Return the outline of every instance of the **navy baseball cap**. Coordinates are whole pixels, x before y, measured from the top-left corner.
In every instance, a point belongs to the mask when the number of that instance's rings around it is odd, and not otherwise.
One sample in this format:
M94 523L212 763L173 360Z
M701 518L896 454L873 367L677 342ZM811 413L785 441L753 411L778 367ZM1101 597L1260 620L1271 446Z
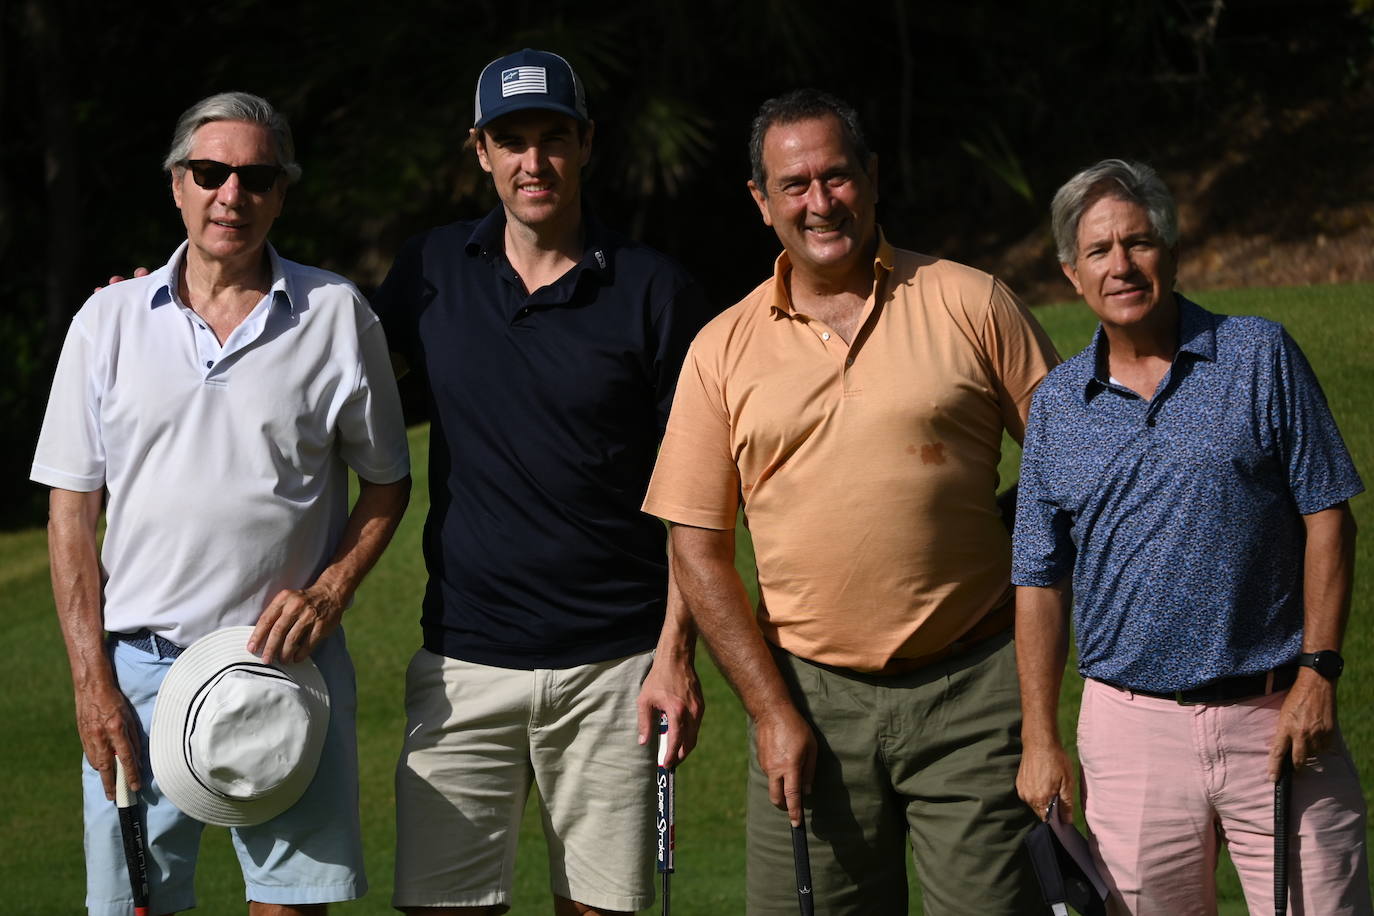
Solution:
M483 69L478 80L475 101L475 128L481 128L495 119L511 112L529 109L551 110L565 114L583 123L588 121L583 85L568 62L557 54L527 48L494 60Z

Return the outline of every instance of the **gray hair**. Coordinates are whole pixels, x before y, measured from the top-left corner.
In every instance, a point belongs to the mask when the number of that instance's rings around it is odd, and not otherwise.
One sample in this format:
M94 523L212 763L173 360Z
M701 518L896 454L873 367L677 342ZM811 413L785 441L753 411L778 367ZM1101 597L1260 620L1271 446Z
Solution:
M194 104L180 116L175 129L170 149L163 163L163 170L170 172L190 156L195 131L206 124L218 121L244 121L262 126L271 133L277 152L277 159L289 184L298 180L301 174L301 167L295 160L294 144L287 118L262 97L243 92L226 92L207 97Z
M1103 197L1111 197L1140 205L1146 210L1152 229L1167 248L1174 248L1178 239L1177 209L1173 196L1153 168L1142 163L1115 159L1106 159L1077 173L1057 191L1051 204L1051 221L1059 262L1070 265L1076 260L1078 227L1082 216L1091 205Z
M766 100L761 106L752 123L749 145L751 166L751 177L756 188L766 196L766 172L763 162L763 146L766 133L772 126L790 124L830 116L837 117L846 140L857 160L858 166L866 175L869 167L870 154L857 113L850 105L833 95L814 89L797 89L781 96Z

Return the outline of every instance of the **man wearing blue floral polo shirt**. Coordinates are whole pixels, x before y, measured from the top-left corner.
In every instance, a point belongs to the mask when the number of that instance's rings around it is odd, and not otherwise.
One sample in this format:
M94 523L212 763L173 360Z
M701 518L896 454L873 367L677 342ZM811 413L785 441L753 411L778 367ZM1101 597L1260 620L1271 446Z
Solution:
M1262 318L1213 315L1174 292L1177 221L1173 198L1152 169L1108 159L1074 176L1053 199L1053 223L1062 269L1102 322L1091 345L1048 375L1034 397L1025 443L1015 536L1013 580L1018 586L1016 634L1024 710L1020 796L1043 816L1055 795L1067 812L1073 777L1054 722L1066 652L1070 593L1080 670L1086 680L1078 730L1085 810L1095 853L1114 893L1116 911L1138 914L1216 913L1214 871L1219 836L1226 842L1252 912L1274 911L1273 784L1286 757L1293 763L1292 909L1297 913L1371 913L1363 796L1336 721L1335 692L1351 590L1355 529L1347 501L1363 489L1311 368L1283 327Z

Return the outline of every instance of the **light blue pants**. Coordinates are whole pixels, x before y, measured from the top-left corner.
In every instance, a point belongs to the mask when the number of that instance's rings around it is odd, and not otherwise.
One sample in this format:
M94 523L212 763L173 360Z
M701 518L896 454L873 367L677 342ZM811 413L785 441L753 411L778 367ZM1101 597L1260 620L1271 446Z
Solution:
M313 656L329 689L331 705L330 721L317 774L301 799L287 811L261 825L230 829L245 882L247 900L290 905L333 902L357 898L366 892L358 811L358 774L355 731L356 681L341 629L319 646ZM152 910L160 914L195 907L194 876L203 824L182 813L163 796L148 760L147 735L157 693L173 661L117 641L110 647L118 683L137 714L143 788L139 793L149 851L148 872ZM95 916L128 916L133 910L116 806L106 799L99 774L83 759L83 781L88 911Z

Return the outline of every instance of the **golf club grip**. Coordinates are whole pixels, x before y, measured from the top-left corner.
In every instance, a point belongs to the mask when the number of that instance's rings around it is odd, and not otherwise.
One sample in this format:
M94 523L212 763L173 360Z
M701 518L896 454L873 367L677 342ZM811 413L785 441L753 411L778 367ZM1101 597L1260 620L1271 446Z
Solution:
M675 769L668 764L667 755L669 725L666 713L660 715L656 773L656 802L657 806L656 827L656 838L657 870L665 875L664 882L665 904L667 899L667 876L675 870Z
M118 811L125 859L129 878L135 916L149 916L150 908L146 861L146 844L144 840L142 824L136 802L136 796L129 791L126 773L122 761L116 756L116 804Z
M1281 764L1279 779L1275 782L1274 799L1274 890L1275 912L1278 916L1285 916L1288 904L1288 805L1291 788L1292 774L1292 765L1291 760L1286 754Z
M792 827L792 835L799 910L802 916L813 916L814 906L808 844L804 816L803 820L796 826Z

